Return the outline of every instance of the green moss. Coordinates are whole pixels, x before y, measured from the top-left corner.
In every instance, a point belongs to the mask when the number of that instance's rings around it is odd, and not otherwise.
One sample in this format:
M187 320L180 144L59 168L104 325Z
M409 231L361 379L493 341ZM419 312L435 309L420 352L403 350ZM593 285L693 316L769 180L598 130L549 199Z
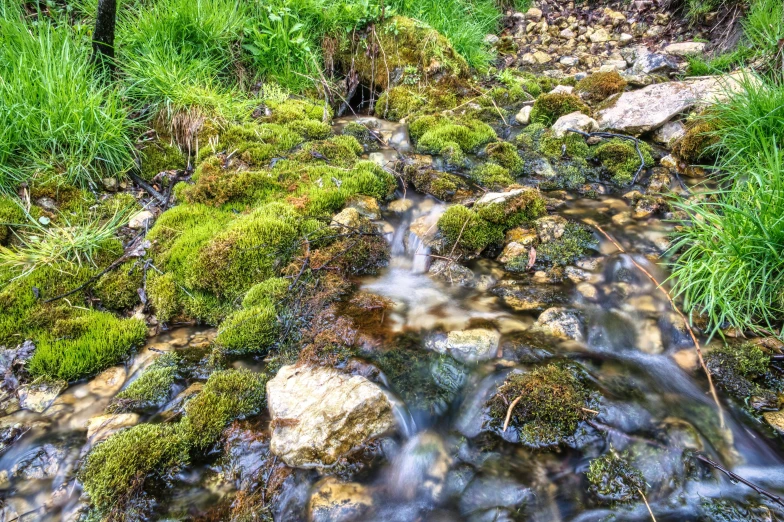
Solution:
M503 202L495 202L487 204L476 203L475 211L478 216L488 222L501 225L506 229L521 225L546 214L545 202L539 191L533 188L526 187L519 189L514 189L521 191L517 195L508 198Z
M325 107L323 102L313 102L308 100L290 99L282 101L267 101L267 106L271 110L272 114L264 119L268 122L283 124L302 120L327 121L331 121L333 114L329 107L326 108L326 120L324 116Z
M227 126L225 130L221 133L215 147L204 145L199 154L199 163L215 152L223 152L238 158L252 166L257 167L265 166L273 158L283 155L304 141L303 135L294 131L288 126L275 123L258 123L254 122ZM303 128L311 124L302 123ZM301 121L300 117L295 121ZM323 131L323 127L317 126ZM317 129L311 129L317 133Z
M268 302L277 303L284 298L288 291L291 280L279 277L274 277L257 284L250 288L244 298L242 304L243 308L248 308L261 305Z
M515 139L515 141L518 147L526 149L539 149L541 139L543 138L548 131L547 126L541 123L531 123L520 132Z
M377 150L379 147L379 142L376 136L372 130L366 126L358 122L352 121L345 125L342 130L342 134L353 137L368 150Z
M213 373L206 383L201 393L186 404L185 417L182 422L184 436L195 448L203 450L215 443L228 423L238 418L243 418L257 413L265 407L267 375L260 373L256 373L246 370L226 370Z
M390 71L405 70L408 82L424 85L441 78L467 77L469 72L468 66L464 59L455 52L447 39L437 31L423 22L400 16L392 16L375 25L374 32L353 32L350 44L341 47L335 57L337 62L345 71L355 70L362 84L385 90L390 87ZM374 57L367 51L370 47L383 49L383 57Z
M226 352L241 354L256 353L261 353L265 351L276 341L279 328L279 323L275 307L269 299L254 306L240 310L229 315L221 325L219 332L216 338L216 343Z
M717 121L705 118L689 126L685 134L673 145L672 152L681 159L690 164L694 164L710 158L713 152L712 147L718 143L719 139L716 133L718 126Z
M6 245L12 236L12 230L18 225L26 223L27 219L21 201L5 195L0 195L0 245Z
M498 429L502 427L510 404L519 397L521 398L513 410L509 424L512 429L517 431L521 444L532 447L545 447L559 445L564 438L573 435L577 429L579 422L587 417L583 408L588 408L591 394L578 377L575 369L554 364L550 364L524 373L512 372L488 402L491 427Z
M514 183L514 180L510 174L508 169L494 163L485 163L472 170L470 176L475 182L491 190L500 190Z
M641 163L634 141L617 138L613 138L600 144L593 149L593 156L609 173L613 182L618 185L629 185ZM650 146L644 142L639 142L639 148L643 155L644 166L649 167L653 165Z
M188 445L181 437L177 426L160 424L141 424L128 429L118 432L96 446L87 456L79 472L79 480L92 505L105 517L125 511L122 517L133 518L135 514L143 517L144 513L135 513L133 509L142 497L145 489L157 490L171 482L176 472L188 462Z
M407 166L404 170L404 178L407 182L412 184L417 191L430 194L444 201L448 201L452 199L457 195L458 191L467 189L467 186L459 176L429 168L421 169L413 166Z
M143 321L136 319L119 319L107 312L87 311L81 314L57 321L52 332L39 337L34 354L27 366L29 373L34 376L47 376L72 381L91 375L120 362L129 355L131 351L146 341L147 329ZM64 334L58 336L58 331Z
M173 273L158 274L157 272L150 272L147 279L146 286L147 295L159 321L163 323L167 323L176 316L180 309L180 305L178 301L178 293Z
M173 386L178 378L178 371L181 357L175 352L169 352L161 355L135 380L123 390L115 396L108 408L110 412L114 413L134 411L143 411L155 407L162 406L169 397Z
M351 167L356 161L359 155L363 153L364 149L360 143L352 136L344 135L330 138L326 140L306 143L296 154L292 155L291 159L295 161L303 163L316 162L325 162L331 165L339 167Z
M418 152L435 154L439 153L448 145L457 144L464 153L476 152L485 145L497 139L495 132L490 126L476 119L447 117L442 115L429 115L419 117L412 121L409 130L411 138L416 142Z
M307 140L316 140L325 139L331 136L332 132L330 125L321 121L313 120L306 120L296 120L286 124L286 128L303 137Z
M186 158L179 148L173 145L160 140L156 140L147 144L139 151L141 170L141 177L148 181L152 180L158 173L171 170L184 170L186 166Z
M487 221L478 216L476 212L461 205L455 205L448 208L438 220L438 227L449 245L457 243L459 247L474 252L480 252L489 245L503 240L504 227Z
M638 498L641 493L646 491L646 485L642 472L630 464L627 455L619 455L613 451L591 461L589 469L586 475L591 484L589 491L602 503L611 505L630 502Z
M102 276L97 282L93 289L96 296L100 299L103 306L115 310L128 310L140 302L138 291L142 286L143 270L135 261L127 261L115 269Z
M447 165L457 168L462 167L466 161L466 156L460 146L455 142L446 142L443 147L439 152L439 154Z
M616 70L608 72L596 72L579 81L575 86L575 92L584 98L590 101L601 101L614 94L622 92L626 88L627 83Z
M582 136L574 133L569 133L558 139L549 132L545 132L540 136L539 151L546 156L553 158L559 158L565 156L576 158L584 159L590 156L590 149Z
M551 125L560 117L567 114L578 111L590 116L591 112L589 107L577 96L573 94L563 93L541 94L534 103L530 116L533 123L541 123L547 125Z
M197 168L192 178L193 184L178 189L177 194L178 199L190 203L200 203L212 206L219 206L229 203L242 203L251 204L261 202L281 193L283 189L278 181L268 171L240 170L227 169L223 168L223 159L217 156L212 156L203 161Z
M396 86L384 92L377 100L374 110L377 117L386 119L392 121L398 121L411 115L418 111L427 103L426 98L415 90L407 86Z
M517 175L521 173L523 168L523 162L517 152L517 148L513 144L506 142L497 142L486 145L485 152L489 160L496 163L509 170L512 175Z
M784 384L781 380L776 378L770 370L771 357L759 346L751 343L741 343L733 342L708 352L705 357L706 364L717 383L733 397L747 404L751 397L755 397L754 404L770 407L778 407L778 402L775 392L781 390Z
M590 228L584 225L570 221L566 226L562 236L547 243L540 244L537 248L537 261L545 263L549 265L562 266L571 264L583 257L592 249L598 248L598 242L594 236ZM527 263L527 258L523 261Z

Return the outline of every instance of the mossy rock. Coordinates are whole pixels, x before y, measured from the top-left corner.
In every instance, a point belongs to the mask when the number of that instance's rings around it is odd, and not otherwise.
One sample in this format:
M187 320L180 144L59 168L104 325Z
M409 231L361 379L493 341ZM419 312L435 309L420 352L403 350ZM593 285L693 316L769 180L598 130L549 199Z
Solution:
M283 124L308 120L326 123L332 119L333 113L330 107L325 107L323 102L318 102L302 99L287 99L280 101L267 101L266 103L271 112L271 115L263 118L264 122Z
M147 181L151 181L160 172L172 170L184 170L186 167L186 160L185 156L179 148L174 145L161 140L156 140L146 144L139 152L139 157L141 168L141 177Z
M377 136L371 129L359 122L352 121L348 123L342 128L342 135L353 136L367 151L378 150L379 146L379 142Z
M223 168L223 160L216 155L208 158L199 165L191 179L194 184L181 186L178 183L176 194L178 199L190 203L200 203L212 206L221 206L228 203L243 203L249 205L262 201L283 193L283 188L276 178L269 172L264 170L236 170Z
M488 124L475 119L448 117L440 114L422 116L413 120L409 127L409 132L412 139L416 144L417 150L422 153L439 154L447 147L453 147L457 145L464 153L473 153L478 152L480 148L498 139L495 132Z
M140 302L138 291L143 285L143 268L137 265L136 261L127 261L101 277L95 284L93 289L95 294L100 300L102 305L110 309L119 311L131 309Z
M512 412L509 425L517 433L520 443L530 447L541 448L559 445L565 438L574 434L580 422L588 417L585 409L589 407L592 395L583 383L578 369L564 365L548 364L523 373L515 371L510 374L487 403L490 417L489 424L495 429L502 429L509 406L514 400L520 397Z
M417 191L424 193L430 194L443 201L450 201L462 192L466 192L468 188L467 184L459 176L430 168L424 168L413 165L409 165L404 168L404 178L407 182L412 184Z
M589 101L599 102L614 94L623 92L627 85L627 83L616 70L608 72L596 72L579 81L575 86L575 92L583 98Z
M508 142L495 142L487 145L485 149L485 153L489 161L491 161L507 169L513 175L517 175L523 172L523 161L517 153L517 148L512 144Z
M646 492L646 484L642 472L630 464L627 454L620 455L613 451L601 457L592 460L586 475L591 484L589 491L600 503L612 505L631 502L639 498L641 492Z
M161 355L135 380L123 390L115 396L107 409L113 413L136 411L142 411L161 406L169 399L171 391L178 377L180 362L180 356L175 352L169 352Z
M482 218L474 211L462 205L455 205L448 208L438 220L438 228L449 246L455 245L469 252L479 253L491 244L501 242L504 237L504 225L491 223Z
M314 133L324 135L324 125L318 120L309 120L303 116L294 120L288 120L282 117L278 119L270 118L276 122L258 123L254 122L229 125L220 132L216 145L202 145L197 161L199 164L210 156L217 152L222 152L226 155L230 155L253 167L265 167L273 158L282 156L305 141L305 136L298 131L307 131L311 127L317 127L309 130Z
M97 445L87 456L79 471L78 477L91 505L104 517L117 517L124 519L145 518L147 504L144 500L145 490L159 491L171 482L177 472L189 462L189 447L177 425L161 424L141 424L116 433Z
M599 161L604 169L611 175L611 181L620 186L628 185L633 179L635 174L642 164L643 168L652 166L654 162L651 153L651 147L643 141L638 142L639 149L643 156L643 161L641 161L634 141L620 138L614 138L597 145L592 152L592 157Z
M580 159L584 160L591 155L590 147L587 145L583 136L573 133L568 133L559 138L554 136L549 130L539 136L538 150L544 155L550 158L562 158L566 156L570 158Z
M391 121L398 121L413 114L426 105L427 101L425 97L414 89L407 86L395 86L383 92L376 102L374 109L376 117L387 119Z
M488 162L473 169L470 174L471 179L480 185L491 190L502 190L515 182L508 169L492 162Z
M533 220L546 214L546 208L544 199L538 189L528 187L518 187L504 193L489 193L482 197L475 205L474 210L479 217L491 223L501 225L506 229L512 228Z
M240 354L263 353L276 341L279 328L279 322L276 309L273 303L268 300L233 313L226 318L220 327L216 342L225 352Z
M770 365L771 359L768 353L760 346L747 342L731 342L706 353L705 362L713 377L720 387L741 403L756 409L761 408L765 409L778 407L777 392L784 390L784 379L775 374Z
M531 112L530 117L532 123L540 123L546 125L552 125L559 117L578 111L589 116L591 115L591 110L579 96L567 93L550 93L540 95L535 101Z
M716 132L718 129L718 123L714 120L704 117L704 118L688 126L686 133L673 145L672 152L681 159L690 164L695 164L701 161L708 160L716 155L713 147L719 142L719 138Z
M204 450L216 442L226 425L235 419L248 417L261 411L266 405L266 383L268 379L266 374L253 372L244 370L224 370L213 373L207 381L201 393L187 403L185 410L185 417L182 422L183 437L196 449Z
M546 266L565 266L573 263L586 256L589 252L598 248L599 244L590 227L574 222L570 222L566 224L562 237L537 246L537 262ZM520 259L520 263L527 263L527 259ZM511 265L517 265L514 261Z
M384 90L394 86L398 82L404 82L409 85L417 84L424 85L444 79L468 77L469 69L465 60L455 52L448 40L434 29L423 22L401 16L393 16L375 25L373 32L354 33L350 45L342 46L335 57L338 64L344 71L355 70L362 84ZM380 49L376 56L371 56L367 49Z

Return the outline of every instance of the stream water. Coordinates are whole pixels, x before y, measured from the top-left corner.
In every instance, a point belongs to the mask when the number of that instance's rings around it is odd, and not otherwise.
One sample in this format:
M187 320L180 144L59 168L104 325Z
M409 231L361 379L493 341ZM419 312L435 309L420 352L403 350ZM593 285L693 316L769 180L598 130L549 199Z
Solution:
M609 451L627 451L647 481L647 501L658 522L689 520L776 520L774 509L742 507L764 502L754 491L694 462L684 451L699 450L776 495L784 493L784 454L759 423L738 409L726 407L726 430L719 429L716 411L699 372L691 343L664 296L634 267L629 256L662 279L666 277L648 255L661 252L668 226L657 219L619 224L611 216L629 205L610 194L587 200L569 196L557 212L573 220L599 224L631 253L621 255L610 242L600 237L599 249L559 283L540 282L534 275L505 273L501 264L483 258L469 264L475 279L470 287L447 283L428 274L429 252L420 237L410 231L411 223L434 223L446 207L437 200L408 191L412 206L403 213L384 212L393 259L379 275L360 280L361 289L390 298L396 304L385 325L392 330L419 332L425 340L431 333L465 329L478 322L493 324L503 336L496 357L470 367L454 401L435 411L418 410L398 399L402 429L380 442L382 458L352 479L368 487L374 506L360 520L389 521L548 521L651 520L647 506L639 501L615 509L599 506L589 497L586 475L590 460ZM112 397L161 351L205 347L215 332L197 328L180 328L155 338L125 367L112 368L91 381L69 387L43 414L20 410L3 416L2 426L25 425L31 429L0 457L0 521L73 520L81 496L73 474L79 459L90 446L86 430L87 420L101 414ZM600 396L591 425L584 423L561 449L536 451L483 433L484 404L500 381L516 367L529 368L549 359L577 361L584 366ZM542 310L515 310L497 289L532 289L558 295L562 306L579 311L584 323L585 341L537 343L529 328ZM220 465L203 465L184 472L163 511L178 515L168 519L192 519L232 493L236 483L220 479ZM288 478L274 513L276 520L303 520L312 486L321 476L314 470L299 470ZM727 518L705 517L706 505L717 498L739 503L734 515ZM270 455L251 443L239 457L250 467ZM382 121L381 134L405 145L405 128ZM371 157L383 163L394 157L394 151L386 150Z

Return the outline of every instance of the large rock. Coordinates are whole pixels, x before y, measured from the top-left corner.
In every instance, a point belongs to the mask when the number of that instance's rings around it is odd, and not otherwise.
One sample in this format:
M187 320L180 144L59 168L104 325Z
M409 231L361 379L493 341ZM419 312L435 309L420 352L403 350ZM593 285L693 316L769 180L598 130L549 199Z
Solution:
M272 452L279 457L289 466L306 468L329 466L367 441L381 435L396 426L391 402L383 391L364 377L347 375L332 368L322 367L291 366L283 366L274 378L267 383L267 400L273 428L270 447Z
M500 335L497 331L485 328L475 328L466 330L449 332L445 339L439 339L432 343L432 348L439 353L449 354L456 359L461 361L470 363L493 358L497 351L500 339Z
M664 47L663 51L668 54L682 57L687 56L700 54L704 51L707 44L703 42L682 42L670 44Z
M574 129L589 133L598 129L598 123L593 118L578 111L559 117L551 128L556 138L560 138L567 134L569 129Z
M724 97L725 93L740 88L739 78L729 75L694 81L673 82L654 84L638 90L625 92L613 99L608 106L597 113L597 119L600 129L611 130L637 135L657 129L669 121L675 116L700 104L708 104Z
M46 410L54 401L63 389L67 387L66 381L52 381L50 382L41 382L20 386L17 392L19 403L21 408L40 413Z

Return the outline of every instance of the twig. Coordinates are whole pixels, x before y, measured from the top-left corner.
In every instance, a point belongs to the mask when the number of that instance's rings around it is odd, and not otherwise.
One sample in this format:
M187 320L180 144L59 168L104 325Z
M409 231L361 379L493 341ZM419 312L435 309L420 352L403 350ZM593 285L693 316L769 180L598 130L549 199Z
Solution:
M748 480L725 468L701 453L695 453L694 456L699 460L707 464L728 476L731 480L743 483L744 484L752 489L757 493L773 501L782 506L784 506L784 499L765 490Z
M133 172L129 172L128 174L131 179L139 186L145 190L163 205L167 202L165 197L148 183Z
M642 499L646 506L653 522L656 522L656 519L646 498L644 494L640 488L637 488L638 493L641 495Z
M681 312L668 292L656 279L651 273L634 260L632 256L629 256L630 261L653 282L656 286L665 296L673 309L683 321L689 333L695 347L701 367L705 373L709 384L710 392L717 407L721 429L725 429L725 424L723 411L715 388L713 383L711 374L704 361L700 344L685 315ZM600 232L623 254L627 254L624 248L596 223L595 228Z
M640 140L631 136L607 132L593 132L589 133L568 127L567 132L573 132L588 138L592 137L609 138L618 138L634 142L635 148L636 151L640 160L640 164L633 178L629 184L629 186L634 185L639 175L645 166L645 161L644 156L639 147Z
M520 395L509 405L505 419L502 432L505 432L507 429L511 418L512 412L514 408L523 397L524 396Z

